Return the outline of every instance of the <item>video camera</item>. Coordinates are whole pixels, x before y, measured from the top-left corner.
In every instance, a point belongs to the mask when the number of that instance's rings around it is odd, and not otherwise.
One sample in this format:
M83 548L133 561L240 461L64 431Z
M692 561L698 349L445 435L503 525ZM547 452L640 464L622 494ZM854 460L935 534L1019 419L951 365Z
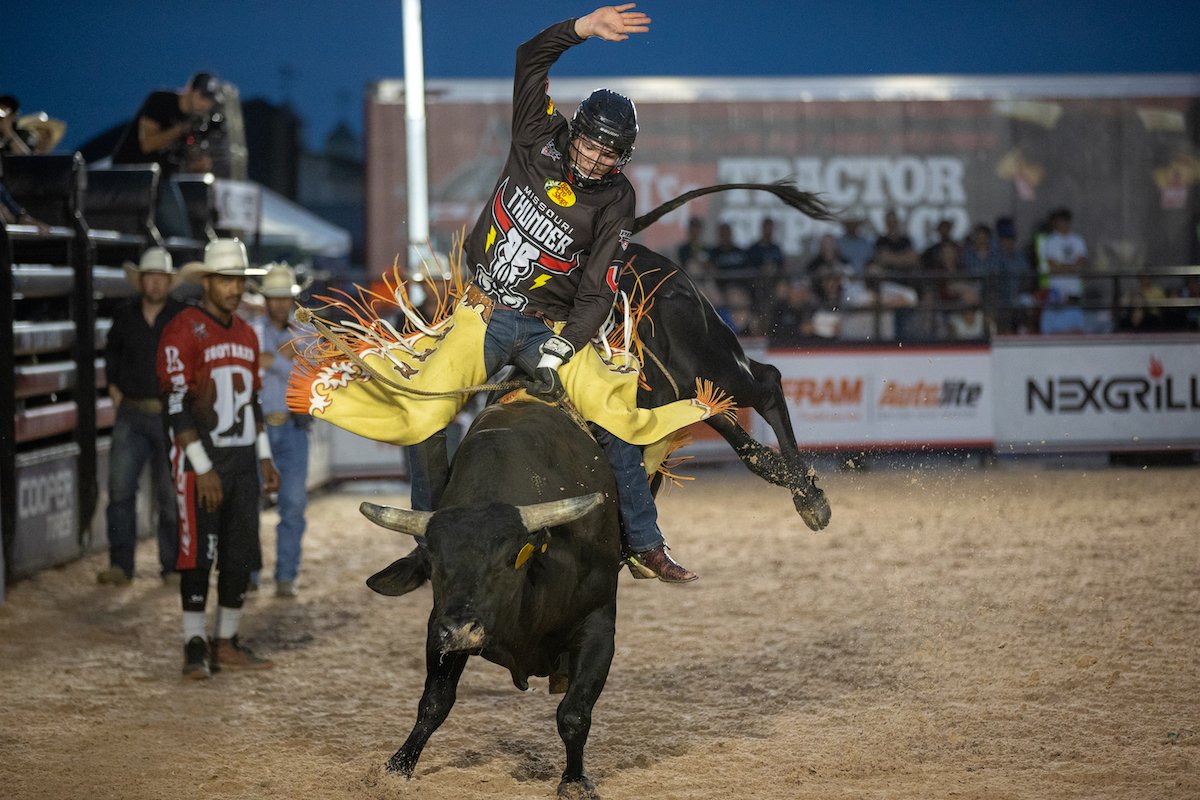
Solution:
M178 168L185 170L207 171L212 160L212 152L218 149L225 136L225 115L220 105L216 105L208 113L193 115L190 120L190 131L179 139L171 158Z

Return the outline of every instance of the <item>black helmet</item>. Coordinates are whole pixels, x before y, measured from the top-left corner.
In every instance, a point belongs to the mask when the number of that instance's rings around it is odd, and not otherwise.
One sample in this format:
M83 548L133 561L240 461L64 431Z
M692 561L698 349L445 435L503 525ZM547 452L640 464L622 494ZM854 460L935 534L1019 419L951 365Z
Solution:
M580 104L570 122L570 136L573 142L576 137L585 136L616 152L618 157L611 171L605 175L598 178L586 177L570 159L573 179L587 186L600 186L610 183L631 158L638 129L635 106L629 98L607 89L597 89Z

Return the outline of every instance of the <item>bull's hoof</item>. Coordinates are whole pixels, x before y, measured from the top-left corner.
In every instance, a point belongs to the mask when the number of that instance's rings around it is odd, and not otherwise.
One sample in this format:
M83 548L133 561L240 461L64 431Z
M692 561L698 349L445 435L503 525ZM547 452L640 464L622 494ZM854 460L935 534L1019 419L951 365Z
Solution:
M805 494L793 493L794 506L807 526L814 531L819 531L823 529L829 524L831 517L831 508L823 491L814 485L810 483Z
M388 772L401 774L407 779L411 779L416 763L416 758L409 755L402 750L400 750L389 758L384 766Z
M599 800L599 795L593 782L585 775L584 775L577 779L569 780L565 778L560 782L557 791L557 796L563 800Z

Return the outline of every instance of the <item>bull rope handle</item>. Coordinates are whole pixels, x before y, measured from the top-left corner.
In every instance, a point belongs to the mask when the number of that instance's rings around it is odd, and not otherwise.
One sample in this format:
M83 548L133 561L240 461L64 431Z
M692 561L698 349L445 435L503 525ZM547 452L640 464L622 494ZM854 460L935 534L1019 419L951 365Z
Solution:
M506 391L527 387L527 382L513 380L494 383L486 383L445 391L427 391L396 383L369 365L324 323L307 309L302 309L307 312L308 319L301 319L300 309L297 313L297 320L304 324L311 324L321 336L331 343L365 373L380 383L396 391L424 397L441 397L495 391Z

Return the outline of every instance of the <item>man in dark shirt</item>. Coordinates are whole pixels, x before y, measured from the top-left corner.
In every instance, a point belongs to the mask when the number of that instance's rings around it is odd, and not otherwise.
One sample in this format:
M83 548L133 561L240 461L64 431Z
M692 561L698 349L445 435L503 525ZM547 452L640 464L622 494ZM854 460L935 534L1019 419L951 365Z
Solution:
M773 218L767 217L761 221L760 238L746 250L748 266L759 269L759 278L772 280L782 277L784 262L784 256L780 247L774 240L774 232L775 224Z
M569 124L547 93L548 71L562 53L592 37L621 42L630 34L648 31L649 18L627 5L600 8L586 16L553 25L518 48L515 71L511 149L493 192L464 245L464 263L476 272L472 288L489 309L483 356L489 373L511 363L536 378L531 392L551 400L565 396L557 369L590 342L611 311L635 212L635 191L621 170L632 156L637 127L634 103L615 92L599 88L581 104ZM637 577L656 577L667 582L688 582L698 577L667 555L640 449L596 427L597 439L607 454L615 474L632 570ZM413 509L435 509L445 475L445 437L443 432L409 449L413 480ZM547 322L566 323L556 335Z
M163 248L150 248L144 253L138 265L125 264L127 278L138 288L138 295L115 311L104 354L109 395L116 409L109 460L109 504L107 510L107 529L111 566L98 574L99 583L119 586L128 585L133 576L137 529L136 489L144 466L149 462L158 513L157 534L162 579L174 580L177 546L175 494L170 480L158 377L155 368L159 338L168 321L184 306L168 295L176 279L171 257Z
M134 164L157 163L161 170L158 208L156 221L160 230L168 236L187 236L190 231L182 196L170 178L179 171L202 172L211 169L211 162L199 149L188 147L189 138L197 123L208 115L221 99L220 81L212 73L202 72L194 75L185 88L177 92L164 90L153 92L145 98L132 123L127 127L112 156L113 164Z

